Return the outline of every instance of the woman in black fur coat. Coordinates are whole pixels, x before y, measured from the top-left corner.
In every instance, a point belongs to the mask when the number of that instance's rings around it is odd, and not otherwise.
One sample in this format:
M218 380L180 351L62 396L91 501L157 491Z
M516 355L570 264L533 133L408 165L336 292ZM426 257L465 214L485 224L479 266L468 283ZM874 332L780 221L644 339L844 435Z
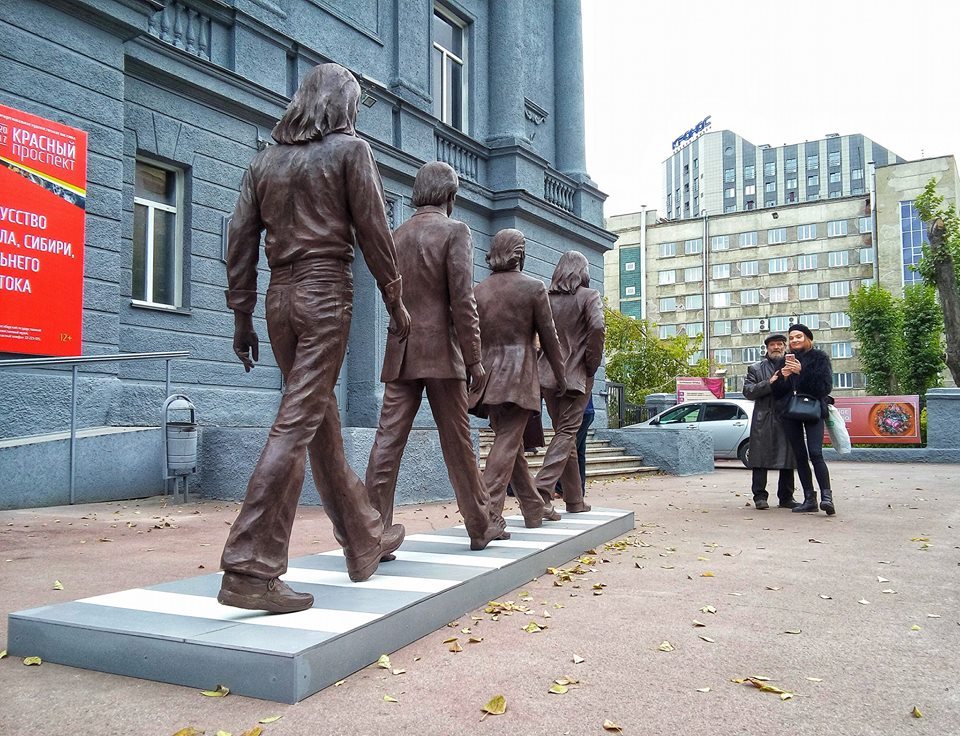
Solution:
M798 475L803 489L804 499L802 504L794 508L793 512L815 512L819 509L810 468L811 462L821 494L819 508L829 515L835 514L829 472L822 454L824 422L828 415L828 403L833 403L829 396L832 388L832 367L829 357L822 351L813 346L813 332L804 324L794 324L788 331L789 348L784 365L779 372L782 379L771 384L772 391L777 400L777 408L786 437L792 448L797 459ZM810 395L820 400L821 410L819 419L815 422L805 423L782 416L793 392Z

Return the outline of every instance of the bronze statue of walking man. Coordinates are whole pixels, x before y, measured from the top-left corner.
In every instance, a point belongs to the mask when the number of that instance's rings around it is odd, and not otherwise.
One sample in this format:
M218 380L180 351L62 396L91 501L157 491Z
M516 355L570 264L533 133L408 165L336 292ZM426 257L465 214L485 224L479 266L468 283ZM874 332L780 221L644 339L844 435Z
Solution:
M473 286L473 244L468 226L450 217L459 187L457 174L446 162L425 163L416 176L411 199L417 211L394 232L400 271L404 281L404 301L411 314L411 331L406 341L393 334L388 336L381 379L386 384L379 425L366 472L366 485L372 502L382 515L385 528L392 523L396 484L400 462L425 389L436 422L445 463L473 550L483 550L492 539L508 537L501 514L491 518L488 493L482 481L472 443L467 410L467 381L474 385L483 379L479 322Z
M271 345L286 386L276 418L248 486L244 504L231 529L220 561L224 574L218 600L224 605L281 613L312 608L313 595L293 591L278 578L287 570L289 539L304 480L305 454L309 452L314 480L353 581L363 581L373 575L382 556L392 553L401 544L405 530L400 524L385 528L362 483L346 462L334 389L346 350L353 302L352 267L355 237L380 288L391 319L391 329L400 340L408 335L411 321L401 299L401 283L395 249L385 214L381 180L369 146L354 131L361 89L351 72L336 64L322 64L310 70L272 134L277 144L258 153L245 174L229 231L227 303L235 315L234 350L248 372L258 358L258 341L251 318L257 299L257 265L261 233L266 230L265 251L271 274L266 300L266 316Z

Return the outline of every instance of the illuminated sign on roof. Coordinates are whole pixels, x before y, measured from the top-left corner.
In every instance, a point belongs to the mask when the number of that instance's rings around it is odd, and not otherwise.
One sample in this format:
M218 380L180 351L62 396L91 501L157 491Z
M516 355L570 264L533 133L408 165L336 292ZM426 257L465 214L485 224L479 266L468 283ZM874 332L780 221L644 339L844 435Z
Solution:
M674 140L672 144L673 151L675 152L691 141L698 137L710 127L710 122L711 116L708 115L693 127Z

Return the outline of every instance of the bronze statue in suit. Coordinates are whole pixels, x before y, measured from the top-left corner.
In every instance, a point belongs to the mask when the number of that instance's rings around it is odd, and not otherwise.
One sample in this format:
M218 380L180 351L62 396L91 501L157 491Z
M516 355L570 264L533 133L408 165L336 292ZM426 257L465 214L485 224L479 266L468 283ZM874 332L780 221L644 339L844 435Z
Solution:
M401 299L401 281L392 237L386 220L380 177L369 145L355 134L360 88L352 73L337 64L323 64L310 70L272 134L278 144L257 153L244 177L229 232L227 301L235 316L234 350L248 372L258 359L259 343L251 319L257 299L257 269L261 233L266 230L265 251L271 274L266 299L266 316L271 345L286 386L276 418L249 483L243 507L232 526L220 561L224 574L218 601L231 606L282 613L311 608L314 596L293 591L278 578L287 570L289 539L300 496L308 451L315 483L338 542L342 545L350 579L361 582L373 575L382 555L391 553L401 544L405 530L400 524L384 529L379 512L371 505L364 486L345 460L334 388L346 349L352 310L352 264L355 237L382 292L396 337L401 340L409 331L410 321Z
M547 449L541 469L537 472L536 485L540 493L551 492L560 479L567 512L589 512L590 506L584 503L576 450L576 435L592 390L595 374L601 363L605 330L602 302L598 291L590 288L589 266L586 259L579 251L568 251L562 255L554 272L549 290L549 299L560 343L564 350L565 360L562 373L565 379L565 391L555 378L552 364L541 355L539 366L540 384L555 433Z
M411 329L406 341L393 334L388 336L381 379L385 384L383 406L366 473L366 485L372 504L379 509L386 528L392 523L396 484L400 462L425 389L436 422L445 463L470 540L471 550L483 550L492 539L506 537L502 515L490 516L489 497L481 478L473 448L467 411L467 381L478 384L483 378L478 314L473 287L473 244L468 226L450 217L459 186L457 174L447 163L433 162L422 166L415 179L412 198L416 212L394 232L400 272L404 280L404 301L411 314Z
M563 353L557 335L546 290L541 281L521 273L524 259L525 241L523 234L516 229L505 229L495 234L486 258L493 272L475 290L479 313L485 380L471 391L471 404L480 415L488 415L495 437L483 474L494 511L502 515L507 483L511 483L527 528L539 527L543 520L559 520L560 516L552 507L552 488L545 492L534 489L525 458L522 437L530 412L540 412L540 381L538 377L536 338L538 338L546 361L559 376L552 384L562 391L566 391L566 379L563 373Z

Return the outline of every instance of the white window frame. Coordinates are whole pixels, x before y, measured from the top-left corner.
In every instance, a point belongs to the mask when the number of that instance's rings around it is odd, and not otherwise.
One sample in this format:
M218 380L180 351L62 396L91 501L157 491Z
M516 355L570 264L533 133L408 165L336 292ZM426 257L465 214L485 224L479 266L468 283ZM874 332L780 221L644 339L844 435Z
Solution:
M797 256L797 271L817 270L818 266L818 255L816 252L811 254L803 254Z
M698 310L703 308L703 298L702 294L688 294L684 296L684 308L688 310Z
M688 267L684 269L684 282L698 282L703 280L703 265Z
M692 238L684 241L684 255L693 255L702 253L703 245L702 238Z
M829 267L841 267L849 265L849 251L845 250L840 251L831 251L828 255L828 263Z
M755 247L758 243L758 235L756 231L740 232L738 240L740 248L749 247Z
M433 6L433 14L460 30L461 36L462 56L457 55L434 40L432 47L441 54L441 80L434 80L436 86L433 91L434 97L439 93L440 121L462 132L469 131L470 120L469 115L469 42L468 23L440 2L435 2ZM452 120L452 114L447 110L453 106L447 98L447 87L448 63L459 65L461 72L461 103L460 107L461 125L456 125Z
M663 298L660 298L658 304L659 311L662 313L669 312L673 312L677 310L677 301L676 297L667 297Z
M718 348L714 350L714 362L718 365L729 365L733 362L732 349L730 348Z
M756 346L742 347L741 358L743 364L753 364L760 360L761 356L761 349Z
M875 251L873 247L862 247L859 251L859 264L873 264L875 261Z
M723 308L729 308L732 304L732 292L716 292L712 294L712 308L716 309Z
M799 241L812 240L817 238L817 227L815 223L810 224L797 225L797 240Z
M713 335L718 336L727 336L732 334L732 320L718 320L713 323Z
M668 270L662 270L658 272L658 285L670 285L676 283L676 269L670 269Z
M849 296L850 290L850 281L834 281L829 283L829 294L831 298L844 298Z
M711 276L713 280L719 279L730 278L731 272L731 264L727 263L722 263L712 265L712 271Z
M806 284L799 284L798 291L798 300L802 301L819 299L819 283L808 283Z
M844 312L832 312L829 319L830 327L836 329L840 329L849 328L851 324L851 321L848 313Z
M784 303L789 301L789 287L785 286L780 286L778 287L771 287L768 291L768 301L771 303Z
M730 235L718 235L711 237L711 250L712 252L729 250L730 246Z
M677 254L677 242L667 242L665 243L660 243L658 247L659 258L675 257Z
M740 305L756 305L760 303L760 294L758 289L749 289L740 291Z
M837 389L853 389L853 372L835 372L833 375L833 387Z
M738 264L740 275L746 277L759 276L759 262L756 260L751 260L749 261L743 261Z
M624 296L627 297L636 296L636 286L628 286L624 288Z
M767 241L768 245L772 245L785 243L787 239L785 226L780 228L768 229L767 234Z
M174 176L175 195L176 205L170 205L144 197L134 196L134 207L141 206L146 209L146 241L144 245L144 299L131 298L131 303L137 305L175 309L180 308L183 303L183 266L184 262L182 217L184 192L184 171L144 157L137 157L136 166L141 164L164 171ZM174 215L174 300L173 304L154 301L154 257L156 248L155 239L155 215L158 210ZM134 230L134 239L138 236Z
M836 221L829 221L827 224L827 237L838 237L847 235L847 220L838 220Z
M844 358L852 358L853 354L852 343L848 341L837 342L831 343L831 358L835 359Z
M624 266L624 270L628 272L631 272L636 270L636 262L627 262Z
M785 257L780 257L778 258L772 258L768 260L768 273L770 274L785 273L789 271L789 258Z

